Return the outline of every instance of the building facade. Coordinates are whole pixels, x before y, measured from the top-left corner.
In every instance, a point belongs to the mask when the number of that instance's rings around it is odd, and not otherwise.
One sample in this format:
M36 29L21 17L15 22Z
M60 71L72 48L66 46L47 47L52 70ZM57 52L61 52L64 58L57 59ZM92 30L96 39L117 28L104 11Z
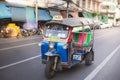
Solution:
M116 22L116 14L117 12L116 11L118 3L117 0L104 0L100 5L100 13L103 15L108 16L108 22L111 23L111 21L114 25Z
M96 12L100 14L101 15L103 16L101 17L100 15L99 18L101 18L105 19L103 20L100 19L101 21L107 23L107 22L111 23L111 21L114 25L116 22L116 18L119 16L115 14L118 14L118 11L116 11L118 3L119 2L120 4L120 0L75 0L73 1L81 7L82 8L77 8L83 12L88 12L92 13Z
M103 0L74 0L74 3L76 1L76 3L83 9L79 9L79 10L91 12L99 12L100 8L100 4L102 1Z

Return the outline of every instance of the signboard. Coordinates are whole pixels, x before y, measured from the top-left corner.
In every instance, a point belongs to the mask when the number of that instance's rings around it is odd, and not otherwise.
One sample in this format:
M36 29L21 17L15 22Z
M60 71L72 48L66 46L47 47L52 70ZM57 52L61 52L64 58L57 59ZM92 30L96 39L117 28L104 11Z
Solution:
M63 20L62 16L60 15L55 15L54 17L53 15L53 20Z

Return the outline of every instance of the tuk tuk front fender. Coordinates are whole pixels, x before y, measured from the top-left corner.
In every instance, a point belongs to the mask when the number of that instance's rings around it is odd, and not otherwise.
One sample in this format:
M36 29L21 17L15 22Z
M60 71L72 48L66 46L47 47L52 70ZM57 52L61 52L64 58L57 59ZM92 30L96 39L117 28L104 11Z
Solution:
M53 61L54 65L53 69L56 70L56 68L60 59L59 54L56 54L51 52L48 52L44 54L47 56L47 62L54 60Z
M59 56L59 54L57 54L50 52L45 53L46 56Z

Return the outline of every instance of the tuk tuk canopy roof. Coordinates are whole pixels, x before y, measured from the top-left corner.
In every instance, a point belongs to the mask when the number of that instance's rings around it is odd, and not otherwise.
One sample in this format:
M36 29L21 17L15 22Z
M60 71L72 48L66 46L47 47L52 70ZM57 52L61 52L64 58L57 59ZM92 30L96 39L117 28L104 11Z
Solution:
M60 22L56 21L58 22L51 22L47 23L47 25L52 24L58 24L65 25L71 27L78 27L82 26L80 27L87 25L89 25L89 21L84 18L66 18L62 21Z

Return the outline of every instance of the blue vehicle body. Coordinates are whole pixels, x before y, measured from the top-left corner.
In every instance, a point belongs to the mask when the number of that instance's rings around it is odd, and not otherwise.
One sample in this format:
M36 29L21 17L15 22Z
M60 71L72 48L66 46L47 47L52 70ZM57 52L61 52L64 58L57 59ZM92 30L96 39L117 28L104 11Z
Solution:
M63 45L66 43L62 43L54 42L54 45L55 51L52 52L52 54L58 54L60 57L62 62L68 62L68 57L67 59L68 55L68 49L63 49ZM44 54L47 53L49 50L49 42L47 41L43 41L42 43L41 50L42 58L43 60L47 60L47 56Z
M63 46L65 43L54 42L54 48L55 48L55 51L50 52L53 54L58 54L61 59L61 62L63 62L63 63L68 63L68 66L73 66L80 62L79 60L71 60L72 59L68 60L69 57L71 57L72 54L73 53L68 51L68 49L63 49ZM50 51L49 50L50 48L49 48L49 42L48 41L44 41L42 42L42 46L41 46L41 54L42 55L41 58L42 58L42 60L47 61L47 56L45 54ZM78 52L78 54L83 55L86 53L85 50L78 50L77 52ZM70 61L70 62L69 62ZM70 64L69 64L70 63Z

